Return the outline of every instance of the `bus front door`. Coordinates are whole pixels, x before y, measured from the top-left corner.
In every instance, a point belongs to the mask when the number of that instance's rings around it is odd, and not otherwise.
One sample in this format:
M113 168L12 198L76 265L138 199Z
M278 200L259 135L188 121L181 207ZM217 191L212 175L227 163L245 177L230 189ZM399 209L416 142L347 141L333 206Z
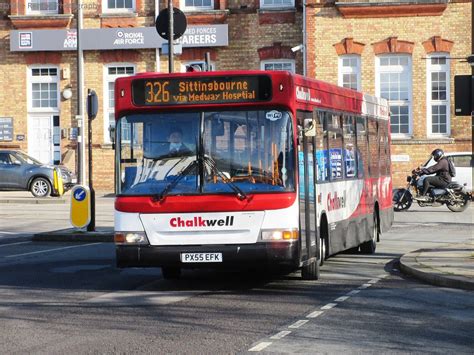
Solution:
M314 150L313 141L314 137L308 137L301 133L300 136L298 149L299 181L300 226L301 240L301 257L300 259L302 263L312 262L316 262L317 252L316 210L315 199L315 189L314 158L315 154ZM311 113L307 113L309 116L304 118L311 118ZM302 127L304 119L301 122Z

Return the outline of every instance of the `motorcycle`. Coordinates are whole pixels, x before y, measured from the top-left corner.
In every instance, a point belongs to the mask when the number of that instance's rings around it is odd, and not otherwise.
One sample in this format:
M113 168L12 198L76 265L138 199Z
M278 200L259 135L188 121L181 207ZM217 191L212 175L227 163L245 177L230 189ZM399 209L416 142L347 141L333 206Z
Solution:
M409 209L415 200L421 208L429 206L438 207L444 205L452 212L461 212L467 209L472 198L470 193L461 185L455 182L451 182L446 188L437 188L431 187L428 191L429 200L423 199L420 198L420 194L423 189L423 179L420 175L421 169L415 169L410 176L407 176L407 187L404 189L396 189L393 194L393 206L395 211L404 211Z

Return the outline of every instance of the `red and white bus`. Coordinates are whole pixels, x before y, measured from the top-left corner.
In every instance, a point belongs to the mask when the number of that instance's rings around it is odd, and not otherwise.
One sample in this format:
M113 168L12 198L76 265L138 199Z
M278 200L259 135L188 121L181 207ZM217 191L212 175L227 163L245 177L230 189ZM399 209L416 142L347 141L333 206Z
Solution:
M304 279L317 279L324 260L331 255L349 249L373 254L381 234L391 226L393 218L388 105L386 101L327 83L280 71L231 71L164 74L148 73L117 79L115 86L116 152L115 244L118 267L161 267L164 278L178 278L183 268L236 266L258 268L281 266L300 268ZM170 148L177 146L176 137L185 144L178 151L170 152Z

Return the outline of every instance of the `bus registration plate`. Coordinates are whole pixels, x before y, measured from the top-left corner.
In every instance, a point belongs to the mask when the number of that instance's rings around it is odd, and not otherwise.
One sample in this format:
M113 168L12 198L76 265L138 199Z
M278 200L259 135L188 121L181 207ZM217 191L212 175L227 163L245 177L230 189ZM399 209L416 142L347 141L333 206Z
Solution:
M221 262L223 261L222 254L223 253L181 253L181 262L186 263L202 263Z

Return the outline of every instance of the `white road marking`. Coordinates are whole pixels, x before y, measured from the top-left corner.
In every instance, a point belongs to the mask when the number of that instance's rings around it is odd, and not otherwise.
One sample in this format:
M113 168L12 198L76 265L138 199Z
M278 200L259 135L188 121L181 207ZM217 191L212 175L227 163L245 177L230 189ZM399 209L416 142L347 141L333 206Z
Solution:
M322 311L315 311L311 313L306 316L308 318L315 318L319 316L325 312Z
M262 342L260 343L248 350L250 352L258 352L264 349L273 343L271 342Z
M134 290L130 291L120 291L104 294L84 301L84 303L89 304L105 306L115 306L119 305L126 306L139 306L162 305L170 304L182 301L198 294L201 294L205 291L155 291Z
M72 246L65 247L52 249L38 251L20 254L11 255L5 256L5 258L9 258L23 256L31 255L36 254L45 253L53 251L56 251L70 249L75 248L88 246L95 245L104 244L102 243L90 243L88 244L84 244Z
M286 336L292 333L290 332L292 331L282 331L270 337L270 339L277 339L275 340L281 339Z
M361 292L361 290L366 289L370 287L375 284L382 279L388 276L388 274L382 274L376 278L372 279L353 290L348 292L345 296L341 296L334 300L335 303L329 303L325 305L320 308L321 310L314 311L307 315L306 314L306 318L316 318L325 312L322 310L329 310L337 306L341 302L345 301L351 297ZM261 342L247 351L251 352L258 352L268 347L273 342ZM299 328L310 321L306 319L304 320L299 320L292 324L287 327L293 329ZM291 331L281 331L269 338L276 340L281 339L291 333Z
M0 234L12 235L19 234L15 232L0 231Z
M350 291L348 294L347 292L347 296L352 296L357 294L360 293L360 290L354 290Z
M330 303L328 304L324 305L326 306L321 307L322 310L328 310L337 306L337 304L335 303Z
M349 296L342 296L334 300L336 302L343 302L347 300L347 299L351 297Z
M297 321L288 327L289 328L298 328L307 323L308 322L310 321L308 320L299 320Z
M370 284L374 284L378 282L379 281L381 280L378 278L374 279L373 279L367 282Z
M14 245L18 245L23 244L31 243L31 241L26 241L24 242L20 242L5 244L0 245L0 249L2 247L6 247Z

